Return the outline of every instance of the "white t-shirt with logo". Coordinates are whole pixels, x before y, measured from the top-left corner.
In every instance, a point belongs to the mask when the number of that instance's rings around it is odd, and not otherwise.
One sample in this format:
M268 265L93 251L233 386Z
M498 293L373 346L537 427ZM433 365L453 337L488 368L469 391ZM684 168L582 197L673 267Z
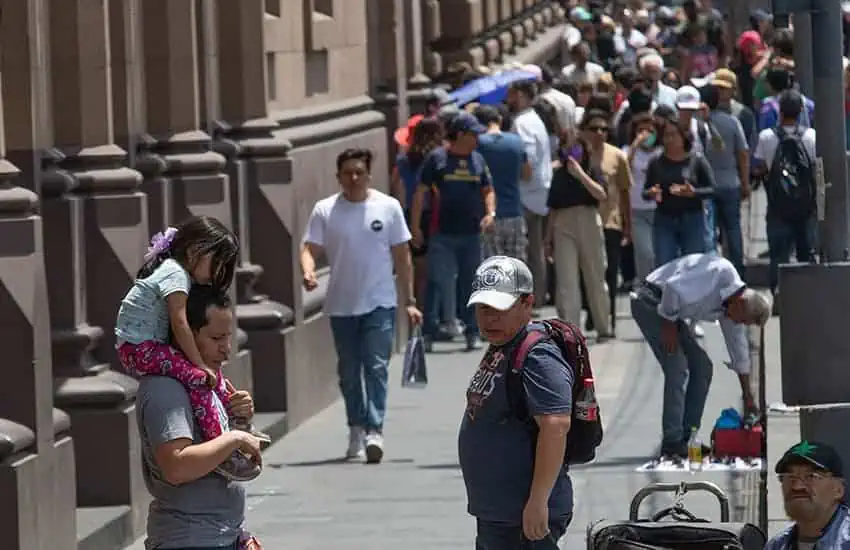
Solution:
M317 202L309 219L303 241L323 248L330 266L330 278L323 311L330 316L352 316L366 314L380 307L392 308L397 306L396 286L393 271L392 247L408 242L411 238L401 206L396 199L372 188L364 202L350 202L340 193Z

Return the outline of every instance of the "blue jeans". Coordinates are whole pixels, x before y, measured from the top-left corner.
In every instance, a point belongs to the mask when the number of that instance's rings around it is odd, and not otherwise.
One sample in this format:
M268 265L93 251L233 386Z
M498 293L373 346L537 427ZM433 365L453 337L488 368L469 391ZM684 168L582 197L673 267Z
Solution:
M349 427L362 427L367 430L382 431L386 411L388 370L394 336L396 309L380 307L368 313L354 316L331 316L330 322L338 358L338 370L340 389L345 402L347 419Z
M523 535L522 526L490 522L479 519L477 521L477 531L475 545L475 550L558 550L557 542L565 533L572 518L551 519L549 523L550 534L542 540L536 541L529 541Z
M670 215L659 211L655 213L653 229L653 245L655 256L656 266L660 266L688 254L701 253L706 251L706 239L705 212L701 210L684 212L678 215Z
M480 262L481 250L479 235L452 235L436 234L431 237L428 250L428 272L429 282L433 283L439 295L443 297L457 295L458 301L456 305L461 319L465 326L467 336L477 336L478 332L473 309L466 306L470 296L475 271ZM433 301L425 304L423 334L433 337L437 334L439 325L441 304Z
M662 419L662 446L678 446L689 437L692 427L700 428L705 405L713 374L712 362L706 352L700 345L684 322L678 320L678 344L675 353L669 354L663 349L661 337L662 318L657 312L658 301L645 296L639 289L638 295L631 299L631 310L634 319L661 366L664 378L664 385Z
M769 273L771 291L775 293L778 289L778 275L779 265L789 263L792 249L796 250L795 254L798 262L805 263L813 261L813 254L816 244L817 221L814 215L808 219L797 221L788 221L768 213L766 220L766 231L768 242L770 258Z
M712 214L711 218L712 234L714 234L715 226L719 226L724 238L724 253L729 260L736 268L742 277L744 273L743 250L741 219L741 187L723 188L715 189L714 197L711 210ZM716 243L712 245L711 251L716 248Z

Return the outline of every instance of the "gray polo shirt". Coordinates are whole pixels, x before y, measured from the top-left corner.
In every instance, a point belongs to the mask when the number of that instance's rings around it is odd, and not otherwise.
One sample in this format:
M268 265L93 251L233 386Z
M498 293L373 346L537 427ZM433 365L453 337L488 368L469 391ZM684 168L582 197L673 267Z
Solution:
M199 427L195 423L188 395L181 383L168 377L146 376L141 380L137 397L137 418L142 445L143 473L148 490L153 497L148 516L146 549L158 549L225 546L234 543L239 536L244 522L246 502L245 490L241 484L231 482L216 474L211 474L192 482L176 486L165 482L153 458L153 448L176 439L190 438L198 444L203 441ZM227 427L227 414L221 402L214 395L223 423Z
M714 129L723 141L723 146L715 147L709 135L704 152L706 158L714 171L715 181L715 188L737 188L741 186L738 168L738 154L742 151L748 151L749 146L741 124L735 116L720 110L713 110L710 115L710 122Z

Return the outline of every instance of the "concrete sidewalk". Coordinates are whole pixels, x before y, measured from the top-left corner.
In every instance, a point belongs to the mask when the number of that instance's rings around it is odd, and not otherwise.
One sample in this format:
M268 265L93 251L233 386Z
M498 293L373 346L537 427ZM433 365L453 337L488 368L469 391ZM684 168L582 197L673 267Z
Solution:
M341 461L347 438L342 404L335 404L272 447L265 454L265 473L249 486L249 526L269 549L306 550L368 549L375 550L424 550L473 548L474 522L466 513L464 488L457 462L456 435L465 403L465 390L482 354L460 352L460 344L439 344L428 358L430 385L422 390L400 389L401 355L393 359L385 462L377 467ZM648 482L687 479L709 479L729 491L734 514L739 518L750 515L753 495L741 495L741 473L687 474L636 473L634 469L655 456L660 438L661 371L627 312L628 300L621 298L617 340L592 347L592 358L607 435L595 464L574 468L575 517L561 547L573 549L584 548L587 523L603 518L626 519L631 496ZM723 408L740 404L737 378L722 365L727 356L718 326L706 324L705 345L717 365L701 434L707 440L713 421ZM688 507L699 516L718 518L717 505L708 495L688 496ZM668 496L651 499L642 511L644 515L670 504Z

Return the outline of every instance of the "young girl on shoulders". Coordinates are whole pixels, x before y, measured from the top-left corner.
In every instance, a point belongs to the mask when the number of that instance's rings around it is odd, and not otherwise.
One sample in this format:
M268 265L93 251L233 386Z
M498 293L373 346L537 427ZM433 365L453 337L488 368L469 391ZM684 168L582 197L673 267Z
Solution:
M179 381L186 387L195 418L205 440L217 438L230 423L226 411L232 387L219 370L204 364L187 319L186 306L191 284L210 285L223 292L229 288L233 280L239 248L237 237L217 219L198 215L155 235L135 282L121 303L115 330L119 359L126 370L134 376L155 375L169 376ZM248 480L258 476L261 468L249 457L237 451L214 471L237 482Z

